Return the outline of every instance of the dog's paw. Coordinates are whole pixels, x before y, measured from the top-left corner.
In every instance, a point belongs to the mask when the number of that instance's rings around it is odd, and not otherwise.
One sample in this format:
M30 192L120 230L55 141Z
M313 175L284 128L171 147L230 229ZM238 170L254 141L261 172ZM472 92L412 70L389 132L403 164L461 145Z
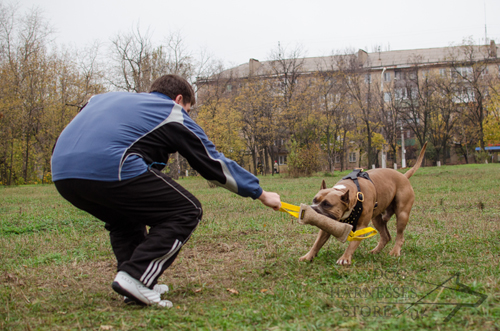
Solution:
M351 259L350 257L346 257L342 256L342 257L338 259L336 263L339 265L350 265L351 263Z
M381 245L377 245L377 246L369 252L372 254L376 254L380 252L383 248L384 247L378 247Z
M299 258L300 263L301 262L303 261L307 261L311 262L314 258L314 256L308 253L308 254L305 255Z
M401 251L400 248L396 247L394 247L389 253L389 255L396 257L399 257L401 255Z

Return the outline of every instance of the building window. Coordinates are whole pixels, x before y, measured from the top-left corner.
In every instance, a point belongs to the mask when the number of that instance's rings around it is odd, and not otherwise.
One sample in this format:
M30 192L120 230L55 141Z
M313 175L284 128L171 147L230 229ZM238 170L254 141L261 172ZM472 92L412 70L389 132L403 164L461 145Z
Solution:
M475 95L474 90L470 89L472 88L468 88L457 92L454 93L456 94L452 97L452 101L455 103L466 103L473 102L475 99Z
M452 75L454 79L461 78L467 78L472 76L473 71L472 67L457 67L453 72L452 70Z
M400 70L396 70L395 72L394 70L394 78L395 80L399 80L402 79L402 72Z
M228 92L232 91L232 85L230 84L229 83L226 87L226 89Z
M391 93L389 92L384 92L384 101L386 102L390 102L392 99Z
M429 77L429 70L424 70L423 69L422 74L423 79L425 79Z
M279 156L279 165L283 165L287 163L286 162L287 157L285 156Z
M384 72L384 81L386 82L390 82L391 80L391 73L389 72Z
M403 100L407 99L407 89L405 88L399 88L395 89L395 98L398 100Z
M370 82L371 84L371 73L370 75L369 73L365 75L365 83L369 84Z
M411 134L411 130L407 130L407 138L410 138Z
M416 87L412 87L410 90L410 95L413 100L416 100L418 97L418 89Z
M446 70L445 68L441 68L440 70L439 68L439 73L442 78L445 78L446 76Z
M356 153L354 152L350 153L349 154L349 162L352 163L356 162Z
M481 71L481 76L484 77L488 75L489 74L489 70L488 67L484 67L484 70Z

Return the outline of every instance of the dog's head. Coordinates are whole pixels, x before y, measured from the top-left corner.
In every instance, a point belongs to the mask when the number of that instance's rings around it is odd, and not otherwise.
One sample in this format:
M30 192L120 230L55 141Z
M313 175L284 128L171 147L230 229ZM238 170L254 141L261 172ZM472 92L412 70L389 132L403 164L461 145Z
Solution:
M312 209L321 214L338 221L348 217L352 209L353 205L349 190L345 185L339 184L336 185L332 188L327 189L325 181L323 179L320 190L313 199Z

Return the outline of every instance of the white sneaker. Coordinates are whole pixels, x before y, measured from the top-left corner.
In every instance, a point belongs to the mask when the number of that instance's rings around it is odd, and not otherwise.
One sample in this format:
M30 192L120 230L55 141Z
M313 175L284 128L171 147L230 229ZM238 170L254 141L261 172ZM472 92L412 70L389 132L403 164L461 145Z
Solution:
M153 292L154 291L161 295L168 292L169 291L169 287L167 285L161 284L155 284L153 288ZM136 302L126 296L124 296L124 303L127 304L132 304Z
M169 291L169 287L167 285L161 284L155 284L153 288L153 290L160 294L160 295L168 292Z
M123 271L118 272L112 285L113 290L122 295L123 295L139 304L146 305L152 305L157 304L162 307L167 307L169 308L173 306L172 302L165 300L161 300L160 294L157 291L147 288L144 284L130 276L129 274ZM164 286L158 288L165 290Z

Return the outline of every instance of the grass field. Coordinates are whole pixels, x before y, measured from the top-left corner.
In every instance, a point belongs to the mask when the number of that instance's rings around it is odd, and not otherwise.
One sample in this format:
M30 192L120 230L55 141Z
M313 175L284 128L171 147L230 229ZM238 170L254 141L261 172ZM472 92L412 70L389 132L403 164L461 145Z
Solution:
M221 188L212 189L200 178L180 179L180 183L198 197L204 206L204 219L173 265L159 280L172 288L166 298L174 302L174 309L126 306L110 286L115 274L115 262L103 223L71 206L58 195L53 185L0 188L0 329L11 330L157 330L402 330L500 330L500 165L490 164L421 168L411 179L417 197L405 235L406 241L399 259L388 255L395 238L394 218L388 224L394 240L378 255L368 253L376 244L377 236L363 242L353 256L353 266L341 267L334 263L348 245L330 239L312 263L299 262L298 258L307 252L315 240L317 229L300 225L285 213L274 212L258 202L239 197ZM280 193L283 201L294 204L309 203L319 188L323 176L294 179L277 176L261 177L263 189ZM332 186L343 174L336 173L335 177L325 177L328 186ZM450 315L456 306L461 309Z

